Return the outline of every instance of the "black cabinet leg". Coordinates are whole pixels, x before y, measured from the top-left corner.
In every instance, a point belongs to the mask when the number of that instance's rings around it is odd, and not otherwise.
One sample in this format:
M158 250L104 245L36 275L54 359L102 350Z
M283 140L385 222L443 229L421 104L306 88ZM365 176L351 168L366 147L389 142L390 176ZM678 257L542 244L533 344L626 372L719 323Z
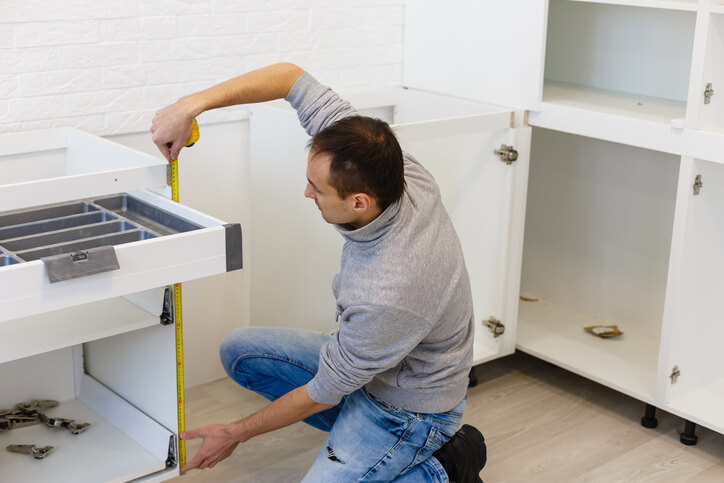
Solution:
M469 378L469 382L468 387L475 387L478 383L478 378L474 371L474 367L470 369Z
M645 415L641 419L641 425L647 428L657 428L658 422L655 416L656 409L654 405L646 404L645 411Z
M686 444L684 445L692 446L697 444L698 437L695 433L696 428L696 424L690 421L686 420L685 423L685 427L684 432L680 435L680 439L681 443Z

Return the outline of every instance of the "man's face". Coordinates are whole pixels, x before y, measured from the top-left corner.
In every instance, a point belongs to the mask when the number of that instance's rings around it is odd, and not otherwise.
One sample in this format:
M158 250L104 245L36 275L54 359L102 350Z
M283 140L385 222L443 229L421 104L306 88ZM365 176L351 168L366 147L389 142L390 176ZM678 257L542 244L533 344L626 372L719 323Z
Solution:
M331 156L324 153L316 153L311 150L308 156L307 179L308 182L304 193L305 197L313 199L319 209L324 220L329 223L334 224L342 224L353 223L356 218L356 214L353 209L354 201L349 199L352 195L346 199L341 198L335 188L328 183L331 160Z

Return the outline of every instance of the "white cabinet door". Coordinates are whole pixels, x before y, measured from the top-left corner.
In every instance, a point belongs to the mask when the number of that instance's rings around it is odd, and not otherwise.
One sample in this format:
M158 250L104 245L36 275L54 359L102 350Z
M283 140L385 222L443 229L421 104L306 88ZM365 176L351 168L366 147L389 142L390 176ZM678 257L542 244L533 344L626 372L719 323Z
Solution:
M455 0L444 2L433 0L407 0L405 4L405 25L403 83L407 86L522 109L537 109L542 98L544 58L548 0Z
M476 126L469 121L451 120L430 121L423 126L412 124L396 125L402 146L415 157L432 173L439 185L443 201L459 236L471 282L475 319L474 365L514 352L515 345L527 180L531 128L509 128L509 117L491 115L485 120L487 125ZM518 160L508 165L493 153L502 144L514 146L519 155ZM494 324L494 319L504 325L504 333L496 335L485 323Z
M659 399L665 403L664 409L724 434L724 414L721 407L724 396L724 359L721 355L724 327L721 320L724 313L724 279L722 275L724 271L724 228L721 222L721 208L724 204L724 165L698 159L684 158L681 175L672 249L672 262L669 269L669 285L662 337L659 378Z
M404 150L409 152L434 175L440 187L445 205L460 237L472 285L476 318L475 364L514 352L530 135L530 128L511 128L511 110L409 89L397 89L393 91L349 98L362 113L381 117L392 124ZM251 114L252 177L252 225L249 264L252 281L251 307L252 321L255 325L282 325L327 331L334 328L334 303L329 284L339 268L342 238L321 220L313 204L301 197L305 182L305 135L299 126L295 113L286 107L259 106ZM502 144L513 145L519 154L518 160L508 165L493 153ZM505 326L505 332L497 337L481 323L492 316Z

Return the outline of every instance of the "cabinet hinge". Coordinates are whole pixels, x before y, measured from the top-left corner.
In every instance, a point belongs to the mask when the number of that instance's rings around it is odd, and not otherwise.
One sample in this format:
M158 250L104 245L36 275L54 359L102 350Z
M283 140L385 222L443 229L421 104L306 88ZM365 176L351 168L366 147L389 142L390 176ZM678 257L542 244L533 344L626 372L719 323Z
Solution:
M160 316L160 321L161 325L170 325L174 323L174 312L173 295L171 287L166 287L164 293L163 305L162 312Z
M500 160L504 162L509 165L518 159L518 153L512 146L504 145L503 143L499 149L494 150L494 154L500 157Z
M482 323L484 326L488 327L493 334L496 338L503 334L505 332L505 328L504 324L494 317L492 316L487 320L483 320Z
M706 83L706 88L704 92L704 104L710 104L711 100L712 95L713 97L714 91L712 85L712 83Z
M703 187L702 177L700 174L696 176L694 185L693 186L693 194L695 195L699 195L702 187Z
M679 366L675 365L672 370L672 372L669 377L671 380L671 384L675 384L680 374Z

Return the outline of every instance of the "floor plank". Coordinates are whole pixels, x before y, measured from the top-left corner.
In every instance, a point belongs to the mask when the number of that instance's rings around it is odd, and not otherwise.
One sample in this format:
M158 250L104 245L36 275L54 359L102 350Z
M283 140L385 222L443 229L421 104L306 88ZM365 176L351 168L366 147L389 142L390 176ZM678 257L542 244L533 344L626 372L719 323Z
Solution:
M480 475L487 482L672 482L711 483L724 481L724 436L698 426L699 443L692 447L681 445L678 434L683 427L682 419L657 410L659 425L656 429L644 429L639 422L644 410L643 403L547 363L521 353L475 368L480 383L469 390L464 422L475 425L484 433L488 446L489 462ZM316 456L327 434L299 423L288 428L258 437L239 447L231 457L209 470L193 471L173 481L278 483L300 481ZM187 428L213 423L233 421L263 407L267 401L226 379L187 390ZM199 447L200 441L188 441L187 451L189 459Z

